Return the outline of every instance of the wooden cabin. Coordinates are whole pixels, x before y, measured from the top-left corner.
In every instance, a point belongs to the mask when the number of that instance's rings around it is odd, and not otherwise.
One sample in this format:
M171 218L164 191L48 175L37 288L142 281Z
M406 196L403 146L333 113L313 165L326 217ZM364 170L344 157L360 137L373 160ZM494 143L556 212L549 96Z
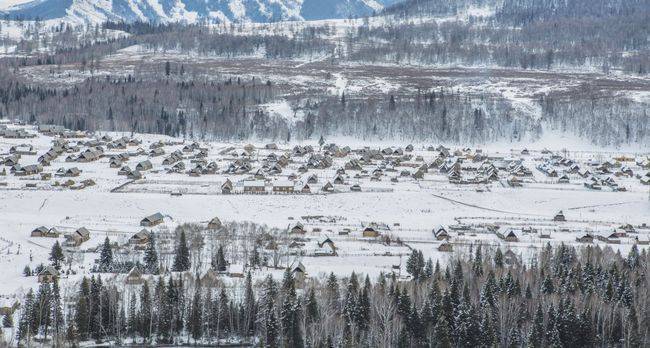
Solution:
M60 275L58 270L57 270L52 266L46 266L38 275L38 282L41 283L51 283L58 279Z

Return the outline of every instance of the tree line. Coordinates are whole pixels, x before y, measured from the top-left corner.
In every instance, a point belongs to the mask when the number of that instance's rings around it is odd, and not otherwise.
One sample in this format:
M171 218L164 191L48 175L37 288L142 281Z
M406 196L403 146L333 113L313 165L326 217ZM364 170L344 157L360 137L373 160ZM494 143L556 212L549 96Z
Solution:
M340 278L333 274L301 280L288 267L280 281L252 266L253 254L247 262L250 266L244 279L238 282L210 282L189 270L190 256L184 261L177 261L183 254L197 251L180 247L185 242L179 239L175 249L174 272L149 277L141 286L128 290L114 282L106 283L100 275L82 279L70 300L62 304L57 283L42 284L36 294L29 292L21 309L17 337L19 343L27 345L33 339L48 339L71 345L84 341L151 344L212 344L228 341L272 347L527 347L587 347L600 346L643 347L649 344L650 299L647 274L650 264L646 248L640 251L635 244L626 255L598 246L575 247L562 244L554 247L549 244L528 261L500 248L472 245L467 252L457 253L445 264L424 257L422 251L414 250L406 263L407 279L394 274L383 273L375 280L355 272ZM221 250L222 263L234 257Z

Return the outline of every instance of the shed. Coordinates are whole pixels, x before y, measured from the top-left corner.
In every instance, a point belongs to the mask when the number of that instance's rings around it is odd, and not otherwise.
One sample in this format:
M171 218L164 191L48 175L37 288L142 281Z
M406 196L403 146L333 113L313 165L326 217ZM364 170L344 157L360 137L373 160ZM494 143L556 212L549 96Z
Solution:
M135 169L138 171L144 171L151 170L153 167L152 163L148 160L146 160L137 164Z
M133 245L140 246L146 245L149 241L150 240L151 232L145 229L142 229L142 230L135 234L129 239L129 243Z
M218 229L222 227L222 223L218 217L214 217L208 222L208 226L206 226L210 229Z
M564 215L562 210L561 210L554 216L553 221L563 222L567 220L566 219Z
M368 226L363 230L362 235L364 237L376 238L377 237L380 235L379 231L376 230L372 227Z
M59 271L57 270L52 266L46 266L38 275L38 282L41 283L51 283L55 281L55 279L59 279Z
M144 283L144 279L142 273L139 269L139 268L134 266L129 272L126 277L124 283L130 285L140 285Z
M301 222L297 222L290 230L290 233L293 234L303 234L306 232L304 228L304 226Z
M155 226L162 223L164 218L164 216L160 213L156 213L142 219L140 223L141 226L150 227Z
M231 194L233 190L233 186L232 182L228 179L226 179L226 180L221 186L222 195L223 194Z

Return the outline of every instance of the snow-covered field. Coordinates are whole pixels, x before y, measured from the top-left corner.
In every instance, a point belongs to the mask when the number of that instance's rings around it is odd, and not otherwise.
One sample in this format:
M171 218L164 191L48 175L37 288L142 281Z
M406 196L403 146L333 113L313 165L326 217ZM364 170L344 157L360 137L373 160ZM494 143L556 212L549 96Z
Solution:
M650 216L649 186L642 185L648 153L622 153L594 150L541 153L542 147L529 147L529 154L503 146L481 148L486 162L518 161L532 173L521 178L523 187L510 187L508 170L498 169L496 179L482 184L451 184L448 174L431 165L441 154L428 148L430 144L415 144L412 152L386 154L363 165L361 169L347 169L337 184L336 171L351 161L363 157L362 153L353 151L344 156L332 158L332 165L324 169L306 168L312 153L297 156L293 144L278 144L278 150L265 149L263 144L255 144L249 156L242 157L245 143L198 143L208 154L204 161L217 163L215 174L188 175L198 150L181 151L192 142L155 135L135 134L142 143L119 150L107 148L107 139L99 141L105 152L100 159L90 162L66 162L66 156L77 155L88 147L83 145L54 159L42 171L53 176L42 181L40 174L16 176L5 166L6 175L0 177L0 262L5 280L0 285L0 295L19 294L37 285L37 277L23 277L23 267L49 263L48 254L56 238L31 237L30 232L39 226L54 227L64 234L85 226L91 233L90 240L71 250L74 260L71 267L77 274L67 280L72 283L88 272L98 255L94 250L107 237L121 245L140 229L140 219L160 211L165 217L164 223L153 228L154 233L168 234L183 222L205 224L216 216L224 222L248 221L285 231L300 221L307 232L297 237L303 242L302 256L284 255L282 267L299 260L304 264L310 277L319 277L331 271L343 275L355 271L375 276L381 272L390 272L398 265L404 276L405 258L413 247L443 263L454 254L437 250L441 243L431 231L439 226L447 226L455 252L461 252L478 243L510 249L524 261L546 243L576 243L576 239L588 233L603 238L593 243L627 252L637 240L641 248L648 248ZM40 134L33 127L8 124L8 129L24 129L36 138L0 138L0 157L6 159L13 145L32 144L34 154L22 155L18 163L24 166L33 164L51 147L54 137ZM582 184L586 180L557 163L558 177L548 177L535 167L550 162L553 155L572 160L581 169L590 169L599 180L611 177L626 192L614 191L608 186L591 191ZM110 156L126 152L133 154L124 164L134 169L138 163L150 159L153 168L142 172L144 178L132 182L109 165ZM480 164L467 159L480 153L474 150L457 153L452 148L447 159L464 158L461 174L463 179L473 178ZM273 186L288 179L290 174L295 174L294 188L301 191L311 175L316 175L316 182L309 185L311 193L273 194ZM338 256L316 257L310 254L317 242L328 236L336 245ZM163 159L180 149L186 169L175 173L167 173L171 165L163 165ZM245 180L255 176L264 181L265 194L243 193ZM289 162L278 175L267 172L274 162L267 159L270 154L287 155ZM378 231L392 240L390 246L381 238L363 237L362 230L375 222ZM79 182L91 178L97 185L77 189L56 186L68 179ZM238 160L251 164L250 170L239 175L226 170ZM500 225L498 232L505 235L511 230L518 236L518 242L506 242L487 226ZM57 169L78 167L82 173L77 177L57 177ZM150 144L163 140L165 155L149 157ZM624 224L633 224L635 231L618 238L609 237ZM373 144L372 149L406 149L406 144ZM610 174L596 174L596 169L608 160L612 165ZM221 186L228 178L233 184L233 194L223 194ZM69 144L84 143L101 135L69 139ZM431 168L418 179L412 177L423 164ZM560 209L564 212L567 222L551 221ZM257 270L258 278L269 272L281 275L278 270ZM331 191L324 193L321 189L327 182L334 183ZM616 176L617 171L631 170L634 175ZM560 184L558 180L566 171L569 182ZM114 140L131 134L114 134L107 134ZM131 258L141 259L141 252L132 252ZM453 227L466 226L467 230L461 233ZM360 192L350 190L355 184L361 188ZM320 145L311 143L316 154ZM346 143L337 143L341 150ZM287 241L297 236L289 235Z

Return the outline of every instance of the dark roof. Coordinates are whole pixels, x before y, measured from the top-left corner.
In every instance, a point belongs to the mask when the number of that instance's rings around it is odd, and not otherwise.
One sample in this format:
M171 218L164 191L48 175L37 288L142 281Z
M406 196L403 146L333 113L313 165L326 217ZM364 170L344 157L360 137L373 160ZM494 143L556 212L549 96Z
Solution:
M143 221L145 220L148 221L153 222L158 221L163 219L164 217L160 212L153 214L144 218Z

